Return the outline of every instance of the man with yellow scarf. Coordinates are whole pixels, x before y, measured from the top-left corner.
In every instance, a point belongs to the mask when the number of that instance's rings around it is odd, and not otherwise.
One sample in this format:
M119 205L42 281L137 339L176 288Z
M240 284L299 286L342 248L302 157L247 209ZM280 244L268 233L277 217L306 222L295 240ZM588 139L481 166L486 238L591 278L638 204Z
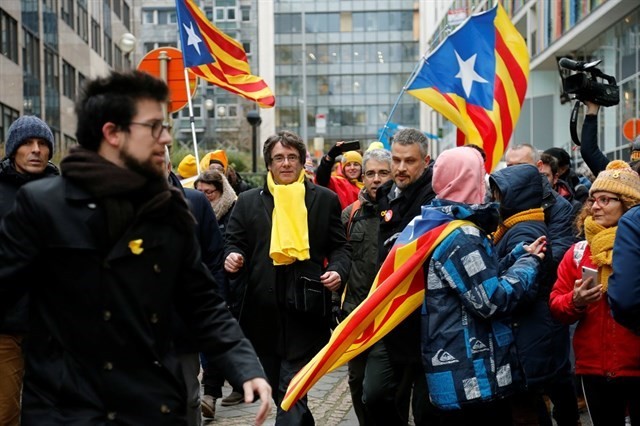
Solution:
M580 375L585 398L593 425L624 425L627 409L633 425L640 423L640 337L615 321L611 314L607 294L614 256L613 246L618 232L618 222L625 212L640 202L640 177L624 161L614 160L600 173L590 188L589 198L577 220L578 229L583 229L586 240L576 243L568 250L558 268L558 276L550 296L550 306L552 313L560 320L568 324L578 322L573 341L576 374ZM597 269L597 279L583 275L583 267ZM627 275L623 279L633 279L633 276Z
M241 291L231 290L232 294L241 294L239 321L246 335L253 344L274 389L273 397L278 407L276 424L314 425L314 420L304 397L286 412L281 409L280 404L291 379L330 339L331 292L339 291L348 276L351 258L350 249L341 220L341 208L337 195L328 189L314 184L306 178L303 168L306 151L305 144L297 134L287 131L282 131L266 140L263 152L268 173L266 185L262 188L255 188L240 194L228 223L225 248L225 270L231 274L238 274L242 279L233 281L245 286Z

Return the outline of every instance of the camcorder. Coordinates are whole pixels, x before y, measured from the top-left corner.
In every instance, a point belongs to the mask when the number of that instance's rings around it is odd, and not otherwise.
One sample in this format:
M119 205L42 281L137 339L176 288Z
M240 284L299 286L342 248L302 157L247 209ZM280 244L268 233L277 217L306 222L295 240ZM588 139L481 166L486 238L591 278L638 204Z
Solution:
M568 75L561 73L563 87L563 91L568 94L574 95L574 98L582 102L589 101L604 107L619 105L620 95L619 89L615 77L605 74L597 67L602 61L598 60L590 62L573 60L569 58L563 57L558 62L559 67L576 72ZM577 117L580 103L576 103L572 111L570 121L570 131L572 140L576 145L580 145L580 141L576 129Z

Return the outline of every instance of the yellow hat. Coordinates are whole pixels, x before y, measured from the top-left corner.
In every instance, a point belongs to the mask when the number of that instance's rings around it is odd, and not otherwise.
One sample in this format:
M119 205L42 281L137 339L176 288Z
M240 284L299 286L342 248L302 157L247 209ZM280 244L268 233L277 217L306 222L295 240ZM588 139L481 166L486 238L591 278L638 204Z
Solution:
M374 149L384 149L384 145L382 142L378 141L375 141L370 143L367 149L367 151L370 151Z
M342 154L342 163L346 164L349 163L354 162L359 164L362 165L362 157L360 153L356 151L349 151Z
M178 173L183 179L195 176L197 175L197 170L196 161L195 157L191 154L187 154L180 162L177 169Z
M640 176L625 162L621 160L614 160L608 164L606 170L601 171L593 183L589 191L590 195L599 191L605 191L630 198L635 203L640 203Z
M208 170L211 163L218 163L222 165L225 173L227 172L228 164L228 160L226 154L224 150L216 150L206 154L200 162L200 166L202 171Z

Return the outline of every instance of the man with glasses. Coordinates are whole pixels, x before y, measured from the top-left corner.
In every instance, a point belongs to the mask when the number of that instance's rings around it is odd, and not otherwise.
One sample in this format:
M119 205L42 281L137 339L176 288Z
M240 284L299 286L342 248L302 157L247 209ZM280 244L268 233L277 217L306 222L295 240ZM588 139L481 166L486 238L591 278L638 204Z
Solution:
M379 187L391 179L391 153L384 149L374 149L366 151L363 157L363 177L364 187L358 195L358 200L343 210L342 215L342 220L352 247L352 259L351 268L344 293L344 297L341 307L341 317L346 317L366 298L377 273L379 216L376 194ZM362 399L362 387L367 357L367 351L349 362L349 385L355 412L361 425L373 424L371 420L367 414Z
M270 383L274 389L274 399L278 407L276 424L313 425L314 420L304 396L286 413L280 407L290 380L330 339L331 292L339 292L348 275L350 266L350 250L340 218L340 204L335 193L306 179L303 167L306 156L306 148L300 136L288 131L282 131L266 140L263 153L268 172L265 186L240 193L228 224L225 243L225 270L235 276L242 273L241 291L230 287L230 294L241 295L238 320L247 336L253 344L264 367Z
M143 72L116 73L87 82L76 104L78 145L60 162L61 176L38 180L19 189L14 206L0 225L0 300L11 289L8 278L28 269L36 275L30 288L30 333L25 352L26 362L22 402L22 424L40 424L186 424L187 390L175 349L173 326L179 316L196 337L198 350L219 354L217 360L235 384L243 386L247 403L257 395L262 400L255 419L260 425L269 413L271 392L256 354L219 296L214 292L215 282L201 259L192 218L182 193L169 185L165 176L165 146L172 142L162 109L168 98L167 84Z

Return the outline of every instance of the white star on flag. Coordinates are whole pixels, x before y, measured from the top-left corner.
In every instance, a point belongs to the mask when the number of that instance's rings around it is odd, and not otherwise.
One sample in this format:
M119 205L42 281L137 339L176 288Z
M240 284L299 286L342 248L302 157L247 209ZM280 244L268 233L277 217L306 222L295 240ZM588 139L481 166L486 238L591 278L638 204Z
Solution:
M196 34L193 28L193 22L190 22L190 26L188 28L185 23L183 26L188 34L188 36L187 45L192 46L194 47L198 54L198 55L202 54L200 52L199 44L203 42L202 41Z
M456 74L455 78L460 78L467 98L470 96L471 91L473 82L476 81L480 83L488 83L488 81L483 78L474 70L477 54L473 54L470 58L465 61L458 55L457 51L454 51L459 65L461 70Z

